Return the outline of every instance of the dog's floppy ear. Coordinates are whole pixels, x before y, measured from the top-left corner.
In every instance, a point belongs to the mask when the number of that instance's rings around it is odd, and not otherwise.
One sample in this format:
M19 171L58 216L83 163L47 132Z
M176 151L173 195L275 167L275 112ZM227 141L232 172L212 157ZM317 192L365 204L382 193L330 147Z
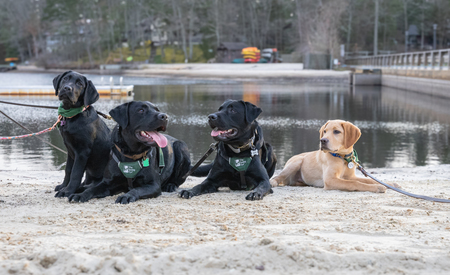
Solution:
M322 138L324 133L324 129L325 129L327 125L330 121L328 121L320 128L319 133L320 131L320 140Z
M120 105L111 110L109 113L114 120L118 123L120 127L125 128L127 127L129 121L128 114L129 102Z
M56 96L58 95L58 91L59 85L63 77L67 74L73 72L71 71L67 71L57 76L53 79L53 85L55 90L55 94Z
M89 80L87 80L86 83L87 83L86 86L84 93L84 106L86 106L86 107L96 102L99 98L99 94L96 89L92 82Z
M344 129L344 144L345 148L349 148L355 144L359 139L361 135L361 133L360 129L351 123L349 122L344 122L343 121L342 126Z
M248 123L252 123L262 112L262 109L249 102L240 101L244 104L245 108L245 116L246 120Z

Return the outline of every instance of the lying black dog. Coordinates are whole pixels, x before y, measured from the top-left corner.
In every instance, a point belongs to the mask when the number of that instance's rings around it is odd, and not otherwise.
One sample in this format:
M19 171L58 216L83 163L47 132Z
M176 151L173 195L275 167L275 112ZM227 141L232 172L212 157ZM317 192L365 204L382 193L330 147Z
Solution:
M92 82L87 80L85 76L72 71L67 71L53 79L53 84L55 89L55 93L61 102L58 112L61 118L59 129L61 135L68 152L64 181L55 188L56 193L55 197L68 197L73 194L79 189L81 185L85 186L98 184L101 180L108 161L108 157L111 145L110 138L110 131L106 124L99 117L93 106L89 106L99 99L99 95ZM86 172L85 180L82 185L81 182L84 172Z
M190 159L187 146L184 142L158 132L166 130L168 118L166 114L159 112L158 108L149 102L139 102L133 101L119 106L110 111L110 114L118 124L113 130L111 139L114 144L111 151L111 156L102 182L96 186L86 189L84 192L70 196L68 201L85 202L93 198L100 198L114 195L121 192L128 192L120 196L115 202L125 204L144 198L154 198L160 195L162 191L173 192L186 180L181 177L190 169Z
M205 181L191 189L181 191L180 196L186 199L199 195L207 193L217 192L219 187L228 187L233 190L254 190L250 194L246 196L246 200L261 200L267 194L272 192L269 180L274 173L276 162L276 157L270 144L266 143L263 138L263 133L261 128L255 119L258 117L262 110L249 102L230 100L222 104L218 112L209 115L209 124L212 129L211 135L218 142L218 149L216 157L212 164L201 166L192 174L195 176L207 176Z

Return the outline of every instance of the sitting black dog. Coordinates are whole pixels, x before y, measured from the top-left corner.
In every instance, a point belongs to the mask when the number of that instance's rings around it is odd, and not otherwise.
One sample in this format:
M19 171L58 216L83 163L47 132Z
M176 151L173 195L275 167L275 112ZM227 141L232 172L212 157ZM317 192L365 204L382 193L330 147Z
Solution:
M170 136L158 132L166 130L168 117L165 113L161 113L156 106L149 102L139 102L133 101L119 106L110 111L110 115L119 124L113 129L111 139L114 144L111 150L111 156L102 182L96 186L86 189L84 192L70 196L68 201L85 202L93 198L100 198L114 195L121 192L128 192L118 197L116 203L126 204L144 198L154 198L160 195L162 191L173 192L186 180L181 177L189 171L190 161L188 149L185 143Z
M111 145L110 138L110 131L106 124L99 117L93 106L89 106L99 99L99 95L92 82L87 80L85 76L72 71L67 71L53 79L53 84L55 89L55 93L61 102L58 112L60 118L59 129L61 135L68 152L64 181L55 188L56 193L55 197L68 197L78 191L81 186L85 186L98 184L101 180L108 161L108 157ZM82 177L86 171L85 181L81 184Z
M198 176L207 176L205 181L191 189L181 191L180 197L187 199L199 195L207 193L217 192L219 187L228 187L233 190L254 190L246 196L246 200L261 200L267 194L272 192L269 180L274 173L276 162L276 157L270 144L264 141L262 130L255 119L259 116L262 110L256 106L248 102L232 100L228 100L220 107L218 112L209 115L209 124L212 129L211 135L218 143L217 155L212 164L201 166L191 175Z

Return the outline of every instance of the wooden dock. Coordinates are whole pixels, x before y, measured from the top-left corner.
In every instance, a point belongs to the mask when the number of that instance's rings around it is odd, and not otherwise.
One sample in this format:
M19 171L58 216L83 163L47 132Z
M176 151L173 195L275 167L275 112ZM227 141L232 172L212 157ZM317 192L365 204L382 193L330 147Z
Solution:
M27 87L8 87L0 88L0 96L55 96L55 91L53 86L29 86ZM125 86L96 86L96 88L101 97L133 97L134 95L133 90L135 85L129 85Z

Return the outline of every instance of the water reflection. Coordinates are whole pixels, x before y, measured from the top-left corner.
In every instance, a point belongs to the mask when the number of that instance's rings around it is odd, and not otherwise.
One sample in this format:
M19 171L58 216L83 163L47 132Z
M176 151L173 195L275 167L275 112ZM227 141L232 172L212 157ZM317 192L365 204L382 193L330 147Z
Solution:
M449 129L450 121L450 100L412 93L385 87L359 87L353 89L345 85L314 85L289 82L285 83L249 82L210 82L212 83L173 85L144 85L135 87L135 100L150 100L171 117L167 133L186 141L191 151L191 157L195 161L201 157L213 140L210 136L211 129L207 126L207 115L215 111L227 99L244 99L261 107L264 111L258 120L263 128L265 137L274 147L280 164L278 170L292 155L318 149L319 128L329 119L342 119L354 122L362 130L362 137L355 146L364 165L368 167L398 167L450 163ZM65 160L65 155L34 138L0 142L0 164L3 170L20 169L18 170L54 169ZM36 131L50 126L56 119L56 111L4 105L0 105L0 108L15 119ZM3 117L0 117L1 136L26 134L22 130ZM43 105L58 105L56 98L18 98L10 97L6 100ZM98 110L106 112L123 101L102 98L95 106ZM54 132L41 136L57 146L64 147L58 132ZM108 122L109 126L113 127L113 122Z

